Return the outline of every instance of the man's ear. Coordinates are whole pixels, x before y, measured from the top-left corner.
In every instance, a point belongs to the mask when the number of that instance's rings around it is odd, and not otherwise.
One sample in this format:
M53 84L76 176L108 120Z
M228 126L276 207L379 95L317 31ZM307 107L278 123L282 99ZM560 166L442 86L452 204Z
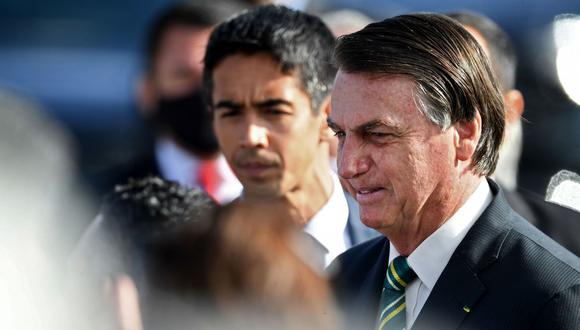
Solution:
M138 79L135 92L138 105L138 108L144 116L148 116L152 115L155 110L155 106L157 102L157 95L155 87L153 82L151 78L147 75L143 75Z
M322 140L327 140L330 138L334 137L334 133L332 131L328 126L327 121L331 111L331 105L330 96L327 96L323 101L320 106L319 110L320 128L320 135Z
M514 123L521 118L524 111L524 105L525 107L524 99L522 93L516 89L512 89L503 94L504 103L506 114L506 125L510 125Z
M482 121L478 111L475 116L471 121L461 121L454 124L453 127L455 129L454 136L454 144L456 151L456 158L460 161L469 161L475 152L478 143L481 135Z

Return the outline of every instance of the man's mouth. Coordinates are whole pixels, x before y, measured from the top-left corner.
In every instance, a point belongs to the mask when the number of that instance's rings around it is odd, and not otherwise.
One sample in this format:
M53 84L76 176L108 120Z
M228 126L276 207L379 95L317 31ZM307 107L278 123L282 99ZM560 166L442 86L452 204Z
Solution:
M268 172L277 167L277 165L271 162L261 161L248 161L241 163L237 166L246 176L253 177L261 177L267 174Z
M355 189L356 193L355 199L361 204L373 203L377 201L383 197L385 193L385 189L381 187L366 187Z

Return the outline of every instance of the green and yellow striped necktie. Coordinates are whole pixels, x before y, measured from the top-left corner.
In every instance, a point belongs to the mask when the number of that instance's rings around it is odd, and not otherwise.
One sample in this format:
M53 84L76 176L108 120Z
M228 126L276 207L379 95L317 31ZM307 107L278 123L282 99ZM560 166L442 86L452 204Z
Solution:
M378 321L378 330L395 329L401 330L406 328L405 295L405 289L410 282L414 280L417 276L413 270L409 266L405 257L399 255L390 264L386 273L380 303L380 307Z

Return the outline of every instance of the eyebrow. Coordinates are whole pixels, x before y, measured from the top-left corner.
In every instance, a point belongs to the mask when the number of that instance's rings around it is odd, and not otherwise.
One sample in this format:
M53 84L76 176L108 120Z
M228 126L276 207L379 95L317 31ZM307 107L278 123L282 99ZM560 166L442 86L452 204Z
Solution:
M351 130L357 132L367 132L378 127L387 127L392 129L398 132L402 131L401 130L400 126L390 122L382 120L376 119L364 123ZM330 128L334 130L343 130L340 126L334 122L328 117L327 123Z
M276 98L274 99L266 99L266 100L254 103L253 105L259 108L265 108L280 105L284 105L292 107L293 105L292 103L288 101L283 99Z
M243 108L243 106L241 103L237 103L233 101L229 100L223 100L225 101L221 101L215 104L214 107L215 110L226 109L238 110Z
M342 129L339 125L334 122L333 122L331 118L327 118L327 125L333 130L337 131L342 130Z
M275 106L280 105L284 105L292 107L293 105L291 102L283 99L266 99L266 100L254 103L252 104L258 108L266 108ZM224 109L240 110L245 106L241 103L236 102L229 100L225 100L217 103L214 106L215 110Z

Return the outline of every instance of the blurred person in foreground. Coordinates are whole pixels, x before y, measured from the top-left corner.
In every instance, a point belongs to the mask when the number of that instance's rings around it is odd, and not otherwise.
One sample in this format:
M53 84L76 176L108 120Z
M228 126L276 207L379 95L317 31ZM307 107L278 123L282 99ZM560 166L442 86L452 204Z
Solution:
M487 178L494 172L504 131L504 108L500 91L483 50L472 36L454 20L442 15L425 13L399 16L369 25L360 31L340 38L335 50L338 72L332 96L332 111L328 122L339 138L338 171L359 203L362 222L385 235L351 249L339 257L333 267L337 273L334 283L339 299L361 328L397 329L514 328L574 328L580 321L580 260L542 233L510 208L499 186Z
M308 260L312 251L307 239L296 224L295 214L281 201L258 203L235 203L219 210L210 220L206 231L200 232L197 228L190 226L159 239L148 246L145 268L149 276L149 294L145 302L148 323L155 328L229 328L233 326L240 329L336 329L336 315L329 286L326 280L309 265Z
M334 36L319 18L281 6L266 5L235 17L217 26L210 37L204 61L204 85L213 115L213 124L219 144L229 164L243 186L241 201L284 199L302 217L301 225L318 243L326 265L336 256L351 246L367 239L369 232L360 222L356 213L349 212L349 207L337 176L331 169L329 163L329 132L325 121L330 109L329 96L336 70L331 62L331 52L334 45Z
M220 152L211 124L211 114L203 101L201 90L201 79L205 46L214 25L219 23L245 7L234 1L215 1L209 2L189 1L172 5L156 18L148 33L146 46L145 73L138 86L138 102L144 116L153 127L155 135L151 148L141 159L136 159L116 167L102 174L97 184L102 186L101 191L105 192L111 189L114 185L131 177L137 178L149 175L158 175L188 187L196 187L204 189L218 202L227 202L237 197L241 190L240 184L232 173Z
M464 26L480 44L490 59L491 67L499 83L503 97L506 119L506 126L504 140L500 148L497 168L492 176L504 190L506 198L513 209L546 234L578 256L580 255L580 241L578 237L580 230L580 213L565 207L545 201L542 197L517 187L517 174L522 145L522 116L524 109L524 98L520 91L515 88L515 80L517 61L515 49L508 35L497 24L487 17L479 14L464 12L447 14Z
M74 313L76 309L65 309L65 297L61 295L63 273L62 268L64 257L80 228L78 220L86 216L84 192L77 184L78 174L70 138L61 126L49 117L38 104L24 97L1 89L0 94L0 181L2 188L0 194L0 329L62 329L66 323L67 313Z
M71 257L69 267L69 283L71 290L71 300L76 301L78 305L87 308L78 320L80 328L94 328L101 329L115 326L116 318L114 314L114 292L117 287L125 288L130 277L130 285L141 292L141 296L147 297L147 273L144 266L147 253L147 246L161 237L183 230L189 224L201 232L216 204L206 193L198 189L190 189L182 186L175 182L164 180L158 177L149 176L142 178L129 180L116 186L113 191L105 196L100 212L83 237Z
M116 311L116 324L122 329L217 329L235 327L239 329L335 329L337 316L328 282L308 264L306 257L313 252L309 249L308 240L296 225L296 215L281 201L262 203L235 203L218 210L211 216L183 223L171 230L153 231L141 242L138 254L129 254L133 259L130 263L124 262L125 268L118 268L114 278L111 305Z

